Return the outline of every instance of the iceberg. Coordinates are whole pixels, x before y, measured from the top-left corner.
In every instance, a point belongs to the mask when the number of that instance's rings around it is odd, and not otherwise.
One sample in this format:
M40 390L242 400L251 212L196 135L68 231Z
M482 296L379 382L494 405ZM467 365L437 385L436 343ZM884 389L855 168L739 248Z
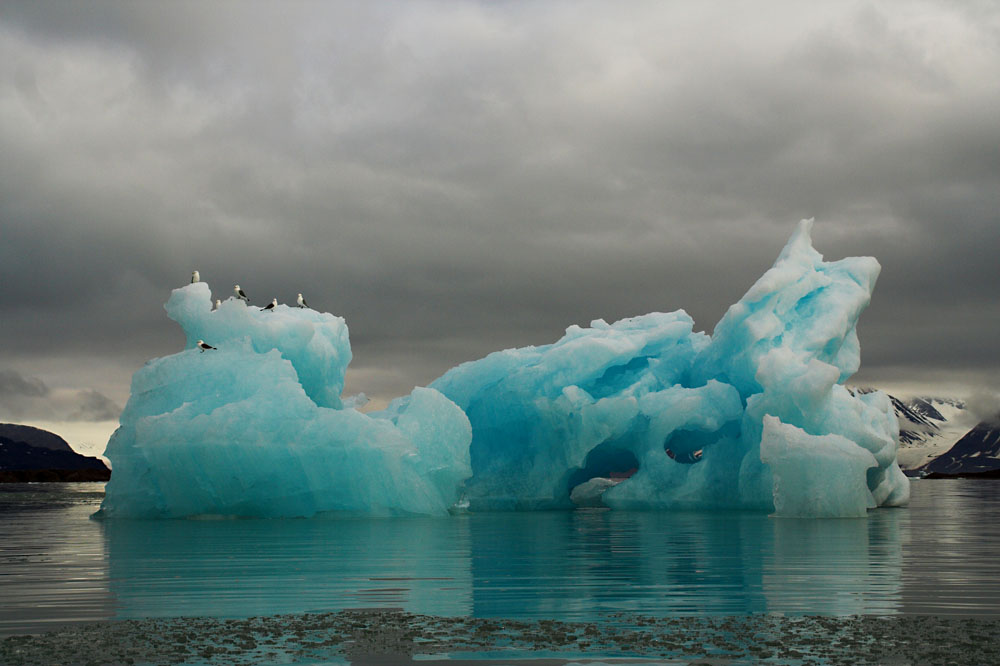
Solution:
M555 509L573 506L574 490L581 484L628 473L623 482L603 484L602 503L612 508L635 509L731 508L768 510L784 516L859 516L869 507L902 505L908 501L910 485L897 464L898 426L888 397L879 391L856 396L843 384L861 366L856 324L870 297L881 266L872 258L850 258L827 263L811 244L812 219L802 221L774 264L720 320L711 336L693 330L693 321L685 312L653 313L609 324L599 319L586 328L571 326L561 340L547 346L505 350L454 368L430 385L462 407L472 425L471 455L473 474L464 484L471 510ZM594 483L575 492L593 502Z
M855 393L844 384L861 366L856 322L869 302L880 267L872 257L825 262L810 242L812 220L803 220L773 265L720 320L711 335L695 331L692 318L682 310L569 327L562 339L547 345L503 350L456 367L379 412L361 413L365 396L341 397L351 352L346 322L330 314L279 305L267 313L231 297L213 312L210 288L201 281L173 291L165 307L188 338L185 351L149 362L133 376L131 396L105 453L114 467L100 514L113 517L264 516L446 514L450 511L539 510L598 505L619 509L752 509L787 516L858 517L875 507L904 505L910 488L896 461L898 426L889 398L881 392ZM217 348L202 352L199 339Z
M332 315L281 305L268 313L231 298L213 312L209 285L199 282L174 290L165 307L169 316L181 325L188 339L185 351L149 362L132 377L131 395L105 453L114 468L100 515L110 517L162 518L204 516L303 517L329 512L370 515L445 514L458 499L462 481L471 474L468 450L472 430L464 413L434 389L417 388L381 412L362 414L339 398L351 353L346 322ZM209 341L217 350L199 351L197 339Z

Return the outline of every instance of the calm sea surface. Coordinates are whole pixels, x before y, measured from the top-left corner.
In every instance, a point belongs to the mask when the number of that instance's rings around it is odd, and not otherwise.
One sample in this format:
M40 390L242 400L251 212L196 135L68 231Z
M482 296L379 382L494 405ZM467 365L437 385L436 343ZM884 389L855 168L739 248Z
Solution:
M92 620L181 616L241 617L361 608L394 608L431 615L599 621L613 611L663 616L777 613L788 615L914 614L1000 616L1000 481L926 480L914 482L910 507L872 511L867 520L789 520L751 513L632 513L601 510L507 514L474 514L447 518L175 521L91 521L103 496L103 484L0 484L0 635L27 633Z

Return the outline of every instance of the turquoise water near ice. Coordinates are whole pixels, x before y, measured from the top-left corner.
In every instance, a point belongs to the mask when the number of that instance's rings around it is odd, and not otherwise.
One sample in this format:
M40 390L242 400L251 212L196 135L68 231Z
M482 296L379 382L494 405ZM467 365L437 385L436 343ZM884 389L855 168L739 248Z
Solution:
M103 496L103 484L1 484L0 495L0 635L27 633L92 620L198 615L238 617L360 608L395 608L432 615L597 621L619 612L660 616L777 613L789 615L915 614L1000 616L1000 481L924 480L915 482L909 508L872 510L867 519L782 520L758 513L639 513L593 510L561 512L472 514L442 518L171 521L90 520Z

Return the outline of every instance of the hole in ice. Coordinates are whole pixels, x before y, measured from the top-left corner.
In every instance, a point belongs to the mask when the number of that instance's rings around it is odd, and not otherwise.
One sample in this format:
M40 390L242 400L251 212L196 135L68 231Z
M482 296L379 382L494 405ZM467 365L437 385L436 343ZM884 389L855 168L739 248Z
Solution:
M672 459L678 462L686 464L693 464L701 460L703 454L703 450L699 449L688 454L682 453L678 454L669 448L665 448L665 453Z
M717 441L719 437L719 432L694 431L681 429L676 431L665 439L664 448L666 455L676 462L684 464L694 464L701 461L705 447Z
M639 462L633 452L617 444L610 442L604 442L591 450L586 459L583 467L572 473L568 480L568 489L571 490L580 484L594 478L606 478L614 480L622 480L631 476L639 468Z

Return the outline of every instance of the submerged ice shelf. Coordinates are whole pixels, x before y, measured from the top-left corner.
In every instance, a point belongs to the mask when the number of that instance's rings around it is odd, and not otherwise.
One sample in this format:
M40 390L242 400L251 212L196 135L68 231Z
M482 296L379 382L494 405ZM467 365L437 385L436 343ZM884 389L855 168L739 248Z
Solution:
M529 510L573 507L574 500L627 509L736 508L765 510L788 516L864 516L869 508L906 504L910 488L896 461L898 426L888 396L878 392L855 395L843 385L861 363L855 323L868 303L880 268L872 257L825 262L810 242L811 221L802 221L776 262L725 315L710 336L697 331L686 312L652 313L609 324L599 319L586 328L572 325L555 344L501 351L459 366L380 412L362 414L340 398L351 353L345 321L332 315L281 305L267 313L232 298L214 312L208 285L199 282L173 291L165 309L186 331L186 350L148 363L134 376L131 396L106 452L114 467L101 513L108 516L177 517L207 514L251 516L310 516L324 511L369 514L443 514L460 502L473 510ZM199 338L219 349L203 353L195 347Z

